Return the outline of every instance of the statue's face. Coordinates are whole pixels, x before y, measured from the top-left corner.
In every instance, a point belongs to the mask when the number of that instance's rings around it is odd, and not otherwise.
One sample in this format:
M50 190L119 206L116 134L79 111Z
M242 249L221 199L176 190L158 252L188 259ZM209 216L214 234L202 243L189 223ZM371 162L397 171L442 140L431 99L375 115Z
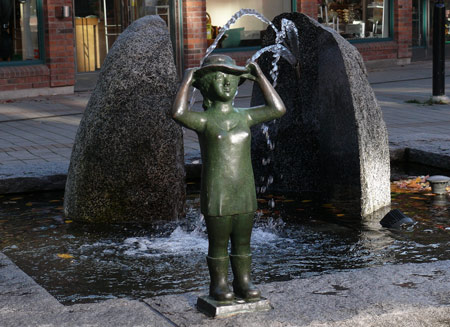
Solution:
M229 74L222 72L218 71L214 73L214 78L212 82L211 89L210 87L211 92L214 92L217 98L222 101L227 101L231 100L235 97L238 86L239 80L240 80L239 76Z

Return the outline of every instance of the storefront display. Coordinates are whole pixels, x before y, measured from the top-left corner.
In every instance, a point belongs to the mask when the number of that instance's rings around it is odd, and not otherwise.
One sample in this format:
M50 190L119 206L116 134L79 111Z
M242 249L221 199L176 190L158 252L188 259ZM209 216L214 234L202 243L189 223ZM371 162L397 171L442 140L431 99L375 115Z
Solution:
M75 0L76 55L77 65L77 72L87 72L99 70L107 54L118 37L130 23L146 15L158 15L168 24L169 32L173 29L170 12L173 6L171 0Z
M292 0L232 0L228 1L216 0L206 0L206 8L208 20L207 30L209 30L208 38L214 39L216 32L223 26L224 26L231 17L242 8L250 8L254 9L270 20L282 13L292 11ZM266 24L254 17L248 16L244 16L237 21L230 29L225 40L220 45L224 48L231 48L255 46L260 46L262 33L266 30L267 26ZM213 41L208 41L209 45Z
M22 0L18 1L4 0L0 0L0 62L17 61L27 61L40 59L38 28L37 0Z
M446 0L445 3L445 9L446 7L445 16L445 41L446 43L450 43L450 0Z
M344 37L348 39L381 38L389 37L389 0L339 0L337 1L326 0L319 2L318 9L318 20L326 26L335 30Z

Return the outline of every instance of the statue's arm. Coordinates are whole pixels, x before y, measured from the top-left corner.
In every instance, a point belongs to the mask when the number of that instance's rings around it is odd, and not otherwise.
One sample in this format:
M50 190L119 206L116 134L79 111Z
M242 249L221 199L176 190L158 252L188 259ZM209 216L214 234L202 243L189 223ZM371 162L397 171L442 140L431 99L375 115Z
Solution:
M250 74L246 77L253 80L258 84L262 92L266 105L254 107L247 109L246 112L248 116L248 122L249 126L279 118L285 114L286 110L285 106L282 100L278 94L270 83L264 75L259 66L256 63L252 62L247 65L250 72Z
M199 132L203 131L206 125L206 119L204 114L199 112L195 112L189 111L188 99L189 95L189 89L192 84L194 80L194 73L196 69L190 69L186 71L186 72L175 99L172 110L172 117L181 124L186 127L193 130Z

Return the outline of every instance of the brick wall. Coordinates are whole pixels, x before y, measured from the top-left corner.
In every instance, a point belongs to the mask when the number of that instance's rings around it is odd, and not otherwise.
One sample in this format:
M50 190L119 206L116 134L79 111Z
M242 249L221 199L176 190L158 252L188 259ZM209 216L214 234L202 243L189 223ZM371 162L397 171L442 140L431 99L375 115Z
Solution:
M0 91L10 91L27 89L36 88L49 87L49 70L47 66L43 65L30 65L28 66L20 66L16 67L12 66L8 67L0 67Z
M206 0L187 0L183 2L183 27L184 51L185 68L188 68L198 66L200 61L204 55L207 47L206 32Z
M397 42L393 41L389 41L385 42L374 42L354 44L361 54L364 60L364 61L381 60L393 59L397 59L398 46Z
M43 64L20 66L0 66L0 92L5 91L15 91L27 89L34 89L65 86L73 86L75 82L74 39L74 31L71 17L62 19L54 17L56 8L64 5L72 7L72 0L44 0L43 3L45 63Z
M412 46L412 0L394 0L394 38L398 45L398 59L410 58L412 54L411 46Z
M56 8L66 5L72 7L72 0L46 0L46 7L44 4L44 17L46 29L45 45L46 57L46 63L50 71L50 86L53 87L74 85L75 83L74 39L74 30L72 22L72 17L66 18L55 18Z
M318 4L317 0L297 0L297 12L299 12L307 15L312 18L316 19L317 18L318 8Z

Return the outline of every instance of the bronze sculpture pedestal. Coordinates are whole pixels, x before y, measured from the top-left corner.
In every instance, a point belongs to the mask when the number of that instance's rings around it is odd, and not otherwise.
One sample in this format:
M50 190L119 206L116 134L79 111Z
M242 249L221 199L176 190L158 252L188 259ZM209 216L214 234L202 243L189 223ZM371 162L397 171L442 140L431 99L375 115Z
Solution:
M240 298L236 298L230 303L224 303L216 301L210 296L200 296L197 301L197 306L198 310L211 317L219 318L223 317L227 317L235 314L242 313L254 312L269 311L273 308L268 300L262 297L256 301L246 301Z

